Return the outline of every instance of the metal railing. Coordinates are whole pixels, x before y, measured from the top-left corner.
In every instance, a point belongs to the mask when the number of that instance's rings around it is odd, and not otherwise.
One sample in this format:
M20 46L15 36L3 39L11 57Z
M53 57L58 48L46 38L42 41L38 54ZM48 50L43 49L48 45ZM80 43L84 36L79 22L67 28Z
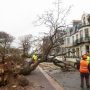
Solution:
M90 36L85 36L87 37L82 37L78 39L76 39L73 43L73 45L76 45L87 42L90 42Z

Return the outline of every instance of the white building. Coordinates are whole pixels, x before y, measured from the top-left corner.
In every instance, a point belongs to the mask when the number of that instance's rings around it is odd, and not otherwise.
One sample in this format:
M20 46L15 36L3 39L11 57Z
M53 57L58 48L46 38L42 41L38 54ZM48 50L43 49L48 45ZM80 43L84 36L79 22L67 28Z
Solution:
M64 43L64 47L65 47L67 52L70 51L74 53L69 53L71 52L67 53L67 57L74 57L72 58L77 57L82 57L80 56L86 53L86 52L90 52L90 14L83 14L81 18L81 20L74 20L73 22L73 26L68 28L67 31L67 36L66 34L64 41L65 39Z

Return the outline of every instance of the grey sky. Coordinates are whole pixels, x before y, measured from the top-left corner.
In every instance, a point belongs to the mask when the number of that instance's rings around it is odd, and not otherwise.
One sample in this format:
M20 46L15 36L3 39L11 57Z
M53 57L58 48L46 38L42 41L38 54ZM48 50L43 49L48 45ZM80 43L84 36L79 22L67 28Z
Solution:
M58 1L56 0L0 0L0 31L5 31L12 35L16 37L31 33L31 34L36 35L38 35L38 33L44 31L44 30L48 31L43 27L34 27L32 23L35 19L38 14L40 15L41 14L45 11L46 11L53 8L54 7L53 2ZM72 5L73 6L67 18L67 21L70 22L74 19L80 19L82 14L84 13L82 12L85 12L90 13L90 0L62 0L63 3L64 1L63 6L64 4L66 9L69 5Z

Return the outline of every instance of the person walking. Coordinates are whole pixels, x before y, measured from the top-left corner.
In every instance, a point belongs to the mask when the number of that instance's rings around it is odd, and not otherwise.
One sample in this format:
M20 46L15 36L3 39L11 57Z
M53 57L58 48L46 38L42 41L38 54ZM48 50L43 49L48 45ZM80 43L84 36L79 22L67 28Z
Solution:
M82 57L82 60L80 62L80 72L81 82L81 86L83 89L84 85L84 77L85 79L87 88L90 88L89 83L89 72L87 59L87 55L85 53Z

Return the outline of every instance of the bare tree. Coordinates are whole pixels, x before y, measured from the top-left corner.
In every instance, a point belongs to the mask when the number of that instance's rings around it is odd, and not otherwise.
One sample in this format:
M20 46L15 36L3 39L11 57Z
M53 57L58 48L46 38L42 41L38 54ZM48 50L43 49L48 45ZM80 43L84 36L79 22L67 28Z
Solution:
M47 26L45 27L48 27L50 31L49 32L46 36L45 35L43 39L42 37L42 43L39 43L39 44L40 47L38 47L38 51L41 51L39 60L35 63L32 65L31 65L30 69L31 71L35 69L38 65L40 63L46 61L47 61L51 58L48 58L48 57L56 47L61 46L63 42L63 35L64 35L66 34L65 29L66 29L66 25L64 21L65 18L70 10L71 7L70 7L66 10L64 10L60 9L60 0L58 0L57 6L57 8L58 6L57 11L54 12L53 10L48 11L43 14L40 16L38 16L38 20L35 22L39 24L37 25L41 25L43 24ZM53 55L54 57L50 59L53 59L53 61L56 56L59 56L54 54ZM60 31L60 35L58 35L58 31Z
M31 42L32 36L30 33L29 35L27 35L20 37L20 44L23 52L23 56L27 56L31 46L32 40Z
M71 7L70 7L66 10L64 10L60 9L60 1L58 0L57 7L58 7L57 12L55 10L55 12L52 10L48 12L48 11L43 14L40 16L38 16L38 20L35 22L38 23L40 25L44 24L45 26L49 28L49 32L48 34L44 34L46 35L42 38L42 42L40 37L40 41L39 39L35 40L37 42L38 40L37 47L38 45L37 50L39 53L39 58L36 62L32 64L33 63L29 63L29 72L33 71L39 64L39 63L47 61L53 59L51 60L55 60L55 57L59 55L57 53L57 55L53 53L52 53L55 48L62 45L63 41L63 35L64 35L66 34L65 29L66 29L66 25L64 21L65 18L70 10ZM50 55L53 54L53 58L49 58L49 54ZM24 71L26 71L25 69Z
M57 10L55 11L51 11L53 10L49 11L46 12L40 16L38 16L38 20L37 23L38 21L40 25L43 24L47 26L45 27L49 27L50 30L48 35L43 38L43 42L42 47L43 53L44 61L47 61L48 56L51 52L51 51L55 50L55 48L59 46L60 47L63 43L63 36L67 33L65 31L67 27L65 23L65 18L69 12L71 7L71 6L67 9L62 9L62 7L60 7L61 3L60 0L58 0L57 4L56 2L57 6Z
M8 52L8 48L9 49L11 44L14 39L14 37L5 32L0 32L0 54L2 58L3 62L5 58L5 56Z

